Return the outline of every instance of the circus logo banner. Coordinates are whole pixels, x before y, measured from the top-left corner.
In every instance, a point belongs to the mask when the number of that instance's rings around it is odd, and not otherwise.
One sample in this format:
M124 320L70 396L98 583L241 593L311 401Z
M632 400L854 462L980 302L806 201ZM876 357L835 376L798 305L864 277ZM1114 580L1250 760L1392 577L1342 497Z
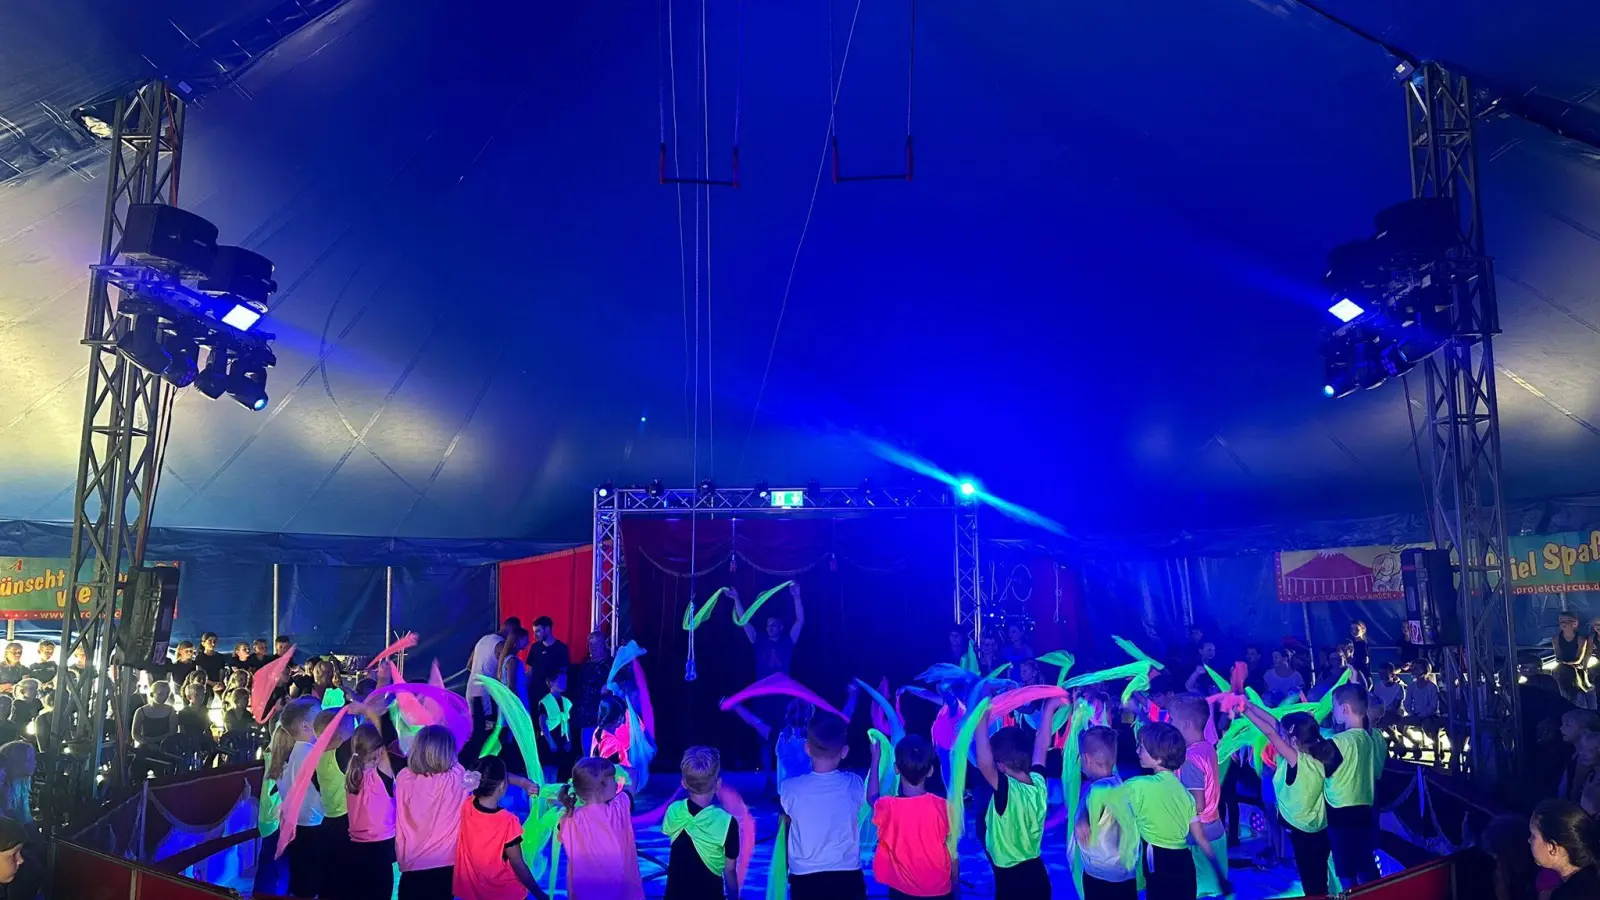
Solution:
M1514 594L1565 593L1600 591L1600 529L1588 532L1570 532L1551 535L1527 535L1511 537L1509 541L1511 550L1510 568Z
M1358 601L1404 600L1400 552L1410 545L1373 545L1302 551L1281 551L1276 554L1276 574L1279 602Z
M65 558L34 558L0 557L0 620L13 619L61 619L66 604L67 577L70 561ZM89 589L80 587L80 603L89 601ZM86 577L92 566L92 560L83 564ZM148 563L152 565L168 565L174 563ZM126 580L125 570L119 578Z

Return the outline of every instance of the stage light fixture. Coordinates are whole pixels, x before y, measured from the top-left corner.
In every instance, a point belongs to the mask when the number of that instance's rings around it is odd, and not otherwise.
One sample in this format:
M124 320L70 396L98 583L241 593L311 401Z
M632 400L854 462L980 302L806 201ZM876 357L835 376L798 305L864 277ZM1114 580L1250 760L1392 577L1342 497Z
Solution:
M261 319L262 313L244 304L235 304L229 312L223 315L221 321L225 324L242 332L248 332Z
M701 481L698 487L699 493L702 497L707 497L715 493L716 488L712 480L708 478Z
M198 336L179 330L168 336L163 342L170 355L170 362L162 376L175 387L184 388L194 383L198 375L198 359L199 353Z
M229 353L225 346L213 346L209 349L206 365L198 374L194 382L195 387L210 399L218 399L227 391L228 383L227 374Z
M603 500L609 498L613 489L613 482L607 481L599 486L596 490L596 494L598 498Z
M961 480L958 484L958 490L961 496L969 498L975 496L977 492L977 486L972 480Z
M1365 309L1347 296L1339 298L1327 311L1343 323L1348 323L1365 313Z
M163 375L172 362L170 354L160 341L158 332L159 318L156 314L145 312L134 316L128 329L117 341L116 347L119 353L136 365L156 375Z
M654 479L647 488L647 495L653 498L660 498L664 492L663 482L659 479Z
M764 481L756 482L755 489L757 498L762 501L767 501L770 497L770 489L768 483Z
M266 391L267 369L276 363L275 357L268 351L263 350L249 355L238 356L230 367L228 381L228 392L238 403L253 411L261 411L268 405L269 399Z

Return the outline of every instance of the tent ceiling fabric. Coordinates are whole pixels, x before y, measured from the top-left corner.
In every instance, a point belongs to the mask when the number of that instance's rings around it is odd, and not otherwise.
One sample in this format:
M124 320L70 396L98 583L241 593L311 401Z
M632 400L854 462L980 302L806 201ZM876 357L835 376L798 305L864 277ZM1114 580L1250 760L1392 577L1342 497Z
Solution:
M1336 403L1322 400L1317 342L1326 303L1316 281L1327 248L1368 232L1373 212L1407 195L1403 104L1383 51L1285 0L981 5L924 0L917 11L916 181L833 185L819 168L827 121L828 3L745 5L740 190L681 191L655 183L663 60L654 4L561 4L540 12L512 3L352 0L257 61L234 89L209 94L190 115L181 202L278 264L279 291L266 327L280 334L267 412L182 395L155 519L159 526L415 537L583 537L592 485L713 477L721 484L894 479L851 435L863 433L904 445L1084 534L1357 515L1416 508L1420 491L1399 384ZM1521 498L1600 489L1600 251L1600 156L1506 117L1479 128L1488 241L1498 265L1504 335L1497 344L1508 493ZM62 159L0 187L0 518L70 519L86 353L76 344L104 199L104 150ZM1332 11L1419 55L1455 60L1514 88L1579 100L1600 84L1600 8L1455 0L1328 0ZM839 99L839 134L848 171L899 166L906 87L905 4L834 3L835 67L858 9ZM680 165L695 170L708 134L713 177L728 163L738 42L731 4L708 4L710 84L696 81L700 7L676 3L673 48ZM28 44L27 75L0 84L8 117L47 95L67 107L109 87L61 22L114 22L111 0L58 0L50 23L0 30L0 59ZM700 458L691 463L696 210L711 247L700 249ZM143 35L103 26L89 46L137 60Z

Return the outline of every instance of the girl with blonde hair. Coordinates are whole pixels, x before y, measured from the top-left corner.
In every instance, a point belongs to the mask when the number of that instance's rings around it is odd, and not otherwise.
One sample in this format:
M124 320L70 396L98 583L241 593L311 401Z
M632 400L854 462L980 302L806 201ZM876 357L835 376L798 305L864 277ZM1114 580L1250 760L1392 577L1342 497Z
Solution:
M459 750L453 734L444 726L430 725L418 731L405 769L395 776L396 831L396 855L400 873L398 900L452 900L453 878L463 803L479 782L478 772L466 772L457 761Z

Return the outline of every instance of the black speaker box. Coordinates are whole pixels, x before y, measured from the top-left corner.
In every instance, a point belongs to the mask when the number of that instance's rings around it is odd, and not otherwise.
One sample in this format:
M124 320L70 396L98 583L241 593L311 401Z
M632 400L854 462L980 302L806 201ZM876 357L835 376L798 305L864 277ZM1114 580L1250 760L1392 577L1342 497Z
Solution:
M180 570L177 566L136 567L130 572L123 589L123 606L118 641L123 662L135 668L145 668L166 663L179 586Z
M217 250L218 228L206 219L176 207L164 204L132 204L127 209L120 251L124 256L157 268L177 272L187 277L199 277L209 273Z
M1456 646L1462 642L1455 569L1448 550L1409 548L1401 551L1402 573L1406 611L1406 636L1409 643L1420 646Z

